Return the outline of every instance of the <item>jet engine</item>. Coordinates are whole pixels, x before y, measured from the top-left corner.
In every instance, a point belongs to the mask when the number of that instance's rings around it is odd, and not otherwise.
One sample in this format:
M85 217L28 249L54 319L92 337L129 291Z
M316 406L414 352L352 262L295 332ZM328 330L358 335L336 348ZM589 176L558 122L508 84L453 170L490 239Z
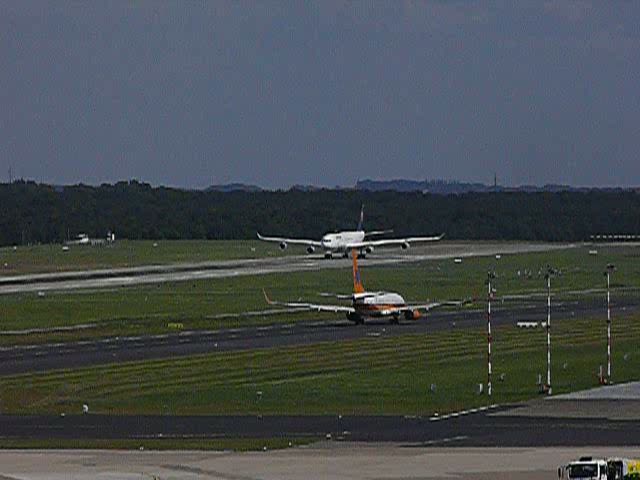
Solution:
M421 315L420 311L416 309L412 311L410 310L405 311L404 315L406 320L415 320L420 319Z
M281 250L285 250L287 247L288 246L286 242L282 241L283 242L280 242L279 246Z
M401 244L401 248L404 250L408 249L410 246L411 245L407 242L405 242Z
M346 315L347 319L357 324L361 324L363 323L363 319L357 313L353 312L348 312Z
M306 252L309 254L311 254L315 252L315 248L313 246L309 245L308 247L307 245Z
M369 246L365 248L365 252L368 254L372 253L374 251L374 247L373 246Z

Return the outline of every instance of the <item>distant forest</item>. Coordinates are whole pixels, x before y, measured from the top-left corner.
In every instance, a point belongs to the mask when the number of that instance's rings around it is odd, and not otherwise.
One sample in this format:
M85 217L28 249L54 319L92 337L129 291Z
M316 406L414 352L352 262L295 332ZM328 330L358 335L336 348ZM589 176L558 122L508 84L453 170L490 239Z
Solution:
M0 184L0 245L9 245L61 242L80 233L101 238L111 229L119 238L138 239L254 239L258 230L264 234L317 238L327 231L356 228L361 203L365 205L365 229L393 229L396 236L446 233L448 239L484 239L566 241L586 240L595 233L623 233L640 234L640 195L633 190L572 192L493 192L438 195L416 192L373 192L352 190L280 191L192 191L153 186L135 181L93 187L84 185L57 187L21 181L10 184Z

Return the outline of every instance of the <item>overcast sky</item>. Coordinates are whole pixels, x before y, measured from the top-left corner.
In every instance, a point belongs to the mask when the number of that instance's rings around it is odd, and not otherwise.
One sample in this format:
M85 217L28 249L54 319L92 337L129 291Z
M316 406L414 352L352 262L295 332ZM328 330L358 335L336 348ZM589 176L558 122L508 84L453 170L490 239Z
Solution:
M237 181L269 187L287 187L293 184L352 185L359 178L440 178L491 183L495 170L500 184L640 185L640 2L564 1L533 2L417 1L214 1L54 1L0 0L0 179L6 181L10 165L15 176L59 184L83 182L93 184L135 178L158 185L197 187Z

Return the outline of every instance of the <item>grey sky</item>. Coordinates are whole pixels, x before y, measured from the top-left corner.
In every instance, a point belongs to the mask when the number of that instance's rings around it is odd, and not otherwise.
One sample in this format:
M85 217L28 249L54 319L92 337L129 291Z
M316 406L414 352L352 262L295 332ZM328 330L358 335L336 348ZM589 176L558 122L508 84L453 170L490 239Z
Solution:
M10 164L15 175L56 183L97 183L136 178L155 184L194 187L237 181L282 188L294 184L351 185L359 178L442 178L490 182L496 170L501 184L566 183L577 185L640 185L640 2L558 1L531 2L417 1L361 2L322 0L317 2L219 1L55 1L0 0L0 177L5 181Z

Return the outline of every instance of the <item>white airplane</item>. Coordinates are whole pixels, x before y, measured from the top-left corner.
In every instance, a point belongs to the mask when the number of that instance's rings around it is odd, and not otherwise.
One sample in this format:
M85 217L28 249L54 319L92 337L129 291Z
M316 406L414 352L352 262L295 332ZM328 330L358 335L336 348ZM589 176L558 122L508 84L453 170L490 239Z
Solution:
M408 305L400 294L392 292L366 292L361 281L357 260L358 254L353 249L352 254L353 269L353 295L336 295L336 298L351 299L352 305L337 305L274 301L270 299L263 289L263 293L266 301L269 305L275 305L295 309L307 309L311 311L341 313L345 313L347 318L357 324L363 324L366 318L389 318L391 323L399 323L401 315L408 320L417 320L425 313L435 308L447 305L460 306L466 302L459 301L435 302Z
M371 253L375 247L386 246L399 246L403 249L409 248L412 243L432 242L441 240L444 236L443 234L437 236L421 237L412 237L389 239L369 240L366 238L392 232L392 230L375 231L367 232L363 231L363 217L364 211L363 207L361 210L359 223L356 231L344 231L325 234L320 241L304 239L262 236L258 231L257 236L259 240L270 242L277 242L282 250L286 249L289 244L296 245L305 245L308 254L314 253L316 248L323 248L325 258L331 259L334 253L339 253L347 259L349 251L354 249L358 251L361 258L364 258L367 253Z
M91 240L87 234L81 233L76 236L74 240L70 240L65 242L66 245L89 245Z

